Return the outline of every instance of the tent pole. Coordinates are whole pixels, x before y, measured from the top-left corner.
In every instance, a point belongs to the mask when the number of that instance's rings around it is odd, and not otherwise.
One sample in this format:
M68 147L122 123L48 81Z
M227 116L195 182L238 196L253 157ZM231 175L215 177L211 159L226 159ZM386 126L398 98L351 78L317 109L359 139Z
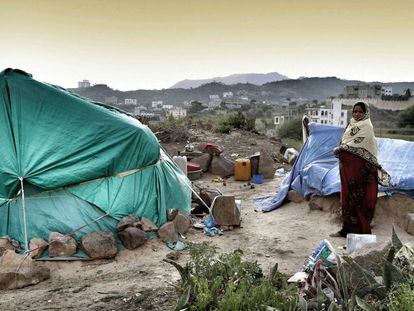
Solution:
M24 186L23 177L18 177L20 181L21 186L22 198L22 204L23 216L24 230L25 248L25 254L29 253L28 240L27 230L26 213L25 199Z

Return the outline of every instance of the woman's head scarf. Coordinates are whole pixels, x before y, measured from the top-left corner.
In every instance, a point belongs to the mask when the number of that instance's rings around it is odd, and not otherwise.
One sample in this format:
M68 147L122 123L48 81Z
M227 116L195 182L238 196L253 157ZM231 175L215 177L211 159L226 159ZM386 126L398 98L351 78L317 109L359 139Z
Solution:
M353 111L356 106L363 106L365 111L364 117L359 120L357 120L352 117L342 136L340 148L361 157L376 166L379 170L379 183L385 186L390 186L390 176L379 164L377 159L378 155L378 146L373 127L370 119L369 106L363 102L357 102L353 107Z

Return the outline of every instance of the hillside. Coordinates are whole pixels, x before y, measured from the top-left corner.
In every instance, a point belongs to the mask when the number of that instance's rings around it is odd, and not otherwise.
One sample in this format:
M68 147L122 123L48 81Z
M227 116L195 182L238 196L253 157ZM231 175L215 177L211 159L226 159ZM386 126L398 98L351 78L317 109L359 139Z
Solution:
M234 74L228 76L222 77L216 77L207 79L193 80L187 79L179 82L170 87L170 89L175 88L183 88L185 89L196 88L204 84L215 82L224 83L222 84L231 85L241 83L248 83L258 85L262 85L269 82L284 80L289 79L288 77L275 72L263 74L258 73Z
M230 85L226 85L222 83L214 82L202 85L196 88L188 89L181 88L156 90L137 90L124 92L112 89L105 85L96 85L92 87L83 89L71 89L80 95L91 99L95 101L104 102L106 97L116 96L119 103L123 102L125 98L137 98L139 103L144 104L161 100L166 104L171 104L176 105L188 101L197 100L203 102L208 102L209 95L216 94L222 97L222 92L233 92L234 96L245 96L250 100L273 102L279 102L288 98L291 100L317 100L322 101L331 96L337 96L344 92L345 85L351 85L365 82L354 80L345 80L334 77L330 77L320 78L310 78L294 79L271 82L260 86L249 83L241 83ZM386 84L393 87L394 92L401 92L408 88L414 89L414 82L399 82Z

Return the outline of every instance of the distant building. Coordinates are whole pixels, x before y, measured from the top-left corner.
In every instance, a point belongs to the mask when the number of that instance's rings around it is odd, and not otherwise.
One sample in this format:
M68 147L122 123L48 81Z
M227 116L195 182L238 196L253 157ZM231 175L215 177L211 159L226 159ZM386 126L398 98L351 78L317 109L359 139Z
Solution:
M118 98L115 96L109 96L111 97L106 97L104 98L104 102L109 105L117 105L118 102Z
M167 116L171 115L172 116L177 119L179 118L183 118L187 116L187 110L182 108L183 107L177 107L171 110L167 111Z
M172 105L162 105L162 109L170 110L174 108L174 106Z
M392 87L386 86L382 86L381 93L382 96L392 96L393 94Z
M207 105L207 106L209 109L213 109L219 107L221 103L221 99L220 99L219 95L213 94L215 95L209 95L209 101Z
M296 104L285 104L287 105L282 105L278 112L274 115L274 121L275 129L276 129L280 128L282 124L286 121L296 118L299 116L299 110Z
M377 98L381 97L382 93L382 86L378 84L373 85L369 84L356 84L358 85L346 86L344 90L346 99L347 98Z
M306 113L310 118L312 122L329 125L344 127L347 125L347 117L348 119L347 113L348 113L346 109L342 109L342 100L338 99L332 99L332 101L329 108L324 106L311 108L306 108Z
M152 101L152 108L161 108L163 105L163 101Z
M223 92L223 98L232 98L233 96L233 92Z
M138 104L137 99L127 98L124 100L125 105L136 105Z
M78 88L89 88L91 85L89 81L90 80L82 80L84 81L79 81L78 84Z

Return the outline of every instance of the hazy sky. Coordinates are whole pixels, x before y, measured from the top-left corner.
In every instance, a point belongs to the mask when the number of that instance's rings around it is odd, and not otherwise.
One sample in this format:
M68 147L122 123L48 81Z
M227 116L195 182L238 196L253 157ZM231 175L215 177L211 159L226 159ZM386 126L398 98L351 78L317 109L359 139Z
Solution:
M317 0L256 0L252 1L236 0L152 0L148 1L42 0L0 0L0 71L8 67L19 68L33 74L36 79L68 87L76 87L79 80L88 79L93 83L105 83L114 88L125 90L145 88L167 88L184 78L195 79L249 72L264 73L276 71L292 78L303 76L336 76L341 78L371 81L414 81L414 0Z

